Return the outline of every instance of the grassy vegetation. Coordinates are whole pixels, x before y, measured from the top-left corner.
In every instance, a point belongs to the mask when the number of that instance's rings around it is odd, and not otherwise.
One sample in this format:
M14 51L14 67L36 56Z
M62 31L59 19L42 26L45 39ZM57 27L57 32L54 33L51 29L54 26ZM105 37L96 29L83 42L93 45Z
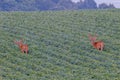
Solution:
M0 80L120 80L120 24L120 10L88 10L84 11L80 10L82 11L59 11L53 12L49 11L43 12L0 12ZM91 45L87 36L88 33L95 34L97 34L99 40L103 40L105 43L105 48L103 51L99 51L93 48ZM22 54L18 48L13 42L14 38L18 40L22 38L29 46L29 53L28 55L24 54Z

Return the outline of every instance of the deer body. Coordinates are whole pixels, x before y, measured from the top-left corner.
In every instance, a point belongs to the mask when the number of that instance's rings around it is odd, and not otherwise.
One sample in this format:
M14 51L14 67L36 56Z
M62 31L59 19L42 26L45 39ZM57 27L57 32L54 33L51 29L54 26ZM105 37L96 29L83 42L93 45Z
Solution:
M28 54L28 45L27 44L23 44L22 40L18 41L14 41L15 44L18 45L18 46L20 49L22 53L24 53Z
M97 41L92 43L93 47L97 49L97 50L101 50L102 51L104 47L104 42L100 41Z
M96 36L91 36L89 33L89 38L92 45L92 46L98 50L101 50L102 51L104 47L104 42L102 41L96 41L97 36L96 38Z

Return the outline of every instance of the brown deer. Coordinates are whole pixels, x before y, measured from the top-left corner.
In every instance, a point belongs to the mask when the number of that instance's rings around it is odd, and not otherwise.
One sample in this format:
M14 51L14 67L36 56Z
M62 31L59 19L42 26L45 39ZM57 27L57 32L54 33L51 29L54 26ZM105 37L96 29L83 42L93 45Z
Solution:
M28 54L28 45L23 43L23 40L19 40L19 41L14 40L14 44L15 42L16 46L17 44L20 49L22 53L24 53Z
M97 50L101 50L102 51L104 47L104 42L102 41L96 41L97 37L95 36L97 35L93 36L90 34L88 34L89 39L93 47L97 49Z

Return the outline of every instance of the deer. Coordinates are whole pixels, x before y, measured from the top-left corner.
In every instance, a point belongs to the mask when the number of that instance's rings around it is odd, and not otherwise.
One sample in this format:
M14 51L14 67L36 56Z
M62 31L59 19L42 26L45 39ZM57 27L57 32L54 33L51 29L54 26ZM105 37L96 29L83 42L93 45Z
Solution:
M23 43L23 40L19 40L19 41L14 40L14 43L18 46L22 53L24 53L28 54L28 45Z
M94 36L93 36L90 34L88 34L89 39L93 47L97 49L98 50L102 51L104 47L104 42L102 41L96 41L97 37L96 35Z

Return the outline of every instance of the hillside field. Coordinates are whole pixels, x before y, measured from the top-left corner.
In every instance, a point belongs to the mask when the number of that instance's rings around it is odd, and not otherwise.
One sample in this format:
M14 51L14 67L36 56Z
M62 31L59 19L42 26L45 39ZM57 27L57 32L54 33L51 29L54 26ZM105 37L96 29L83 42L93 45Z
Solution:
M86 10L74 11L76 10L70 11L53 11L35 12L0 12L0 80L120 80L120 10L118 9L115 9L111 10ZM100 40L104 41L105 45L105 47L103 51L99 51L93 48L93 47L90 43L88 36L89 33L93 35L97 33L98 40ZM19 39L23 39L25 43L29 45L29 51L28 55L21 53L17 45L15 45L13 41L16 40L21 40Z

